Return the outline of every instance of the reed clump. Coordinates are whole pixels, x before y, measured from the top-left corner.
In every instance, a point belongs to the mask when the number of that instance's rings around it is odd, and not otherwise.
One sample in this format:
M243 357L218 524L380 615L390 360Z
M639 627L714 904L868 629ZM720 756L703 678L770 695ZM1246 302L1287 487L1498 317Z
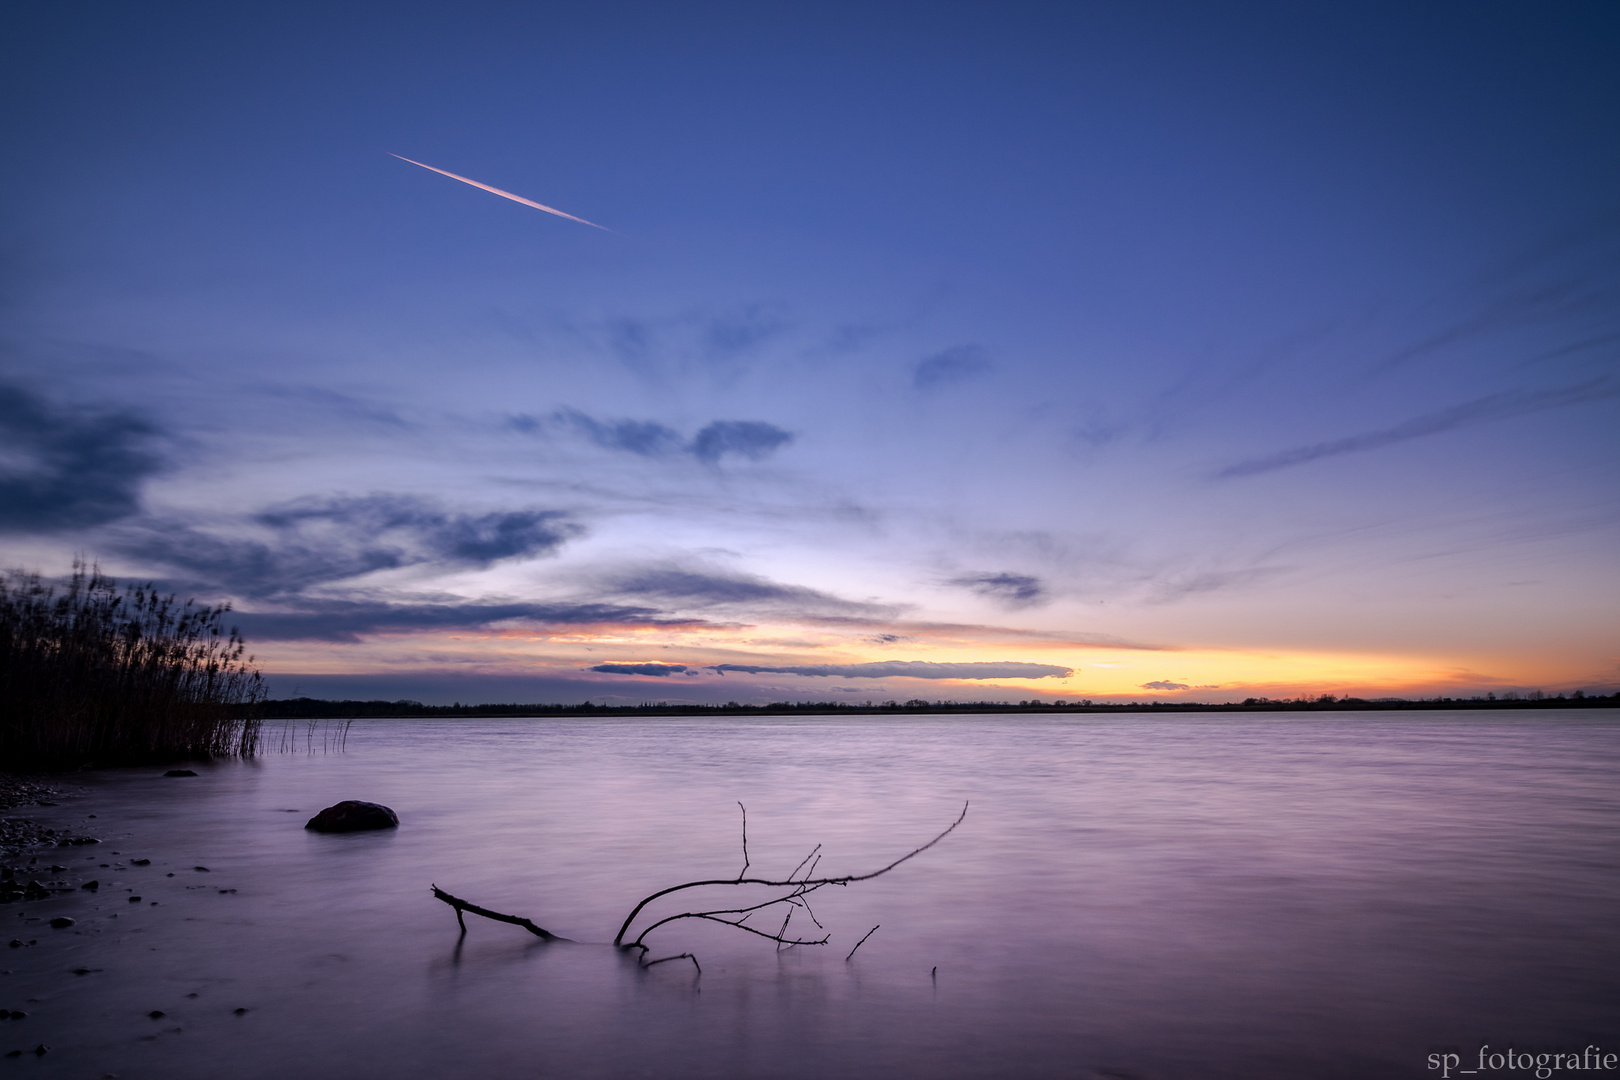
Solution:
M0 574L0 768L17 771L253 754L265 695L262 679L236 630L222 627L230 605L210 607L160 594L150 585L125 586L78 561L64 586L20 570Z

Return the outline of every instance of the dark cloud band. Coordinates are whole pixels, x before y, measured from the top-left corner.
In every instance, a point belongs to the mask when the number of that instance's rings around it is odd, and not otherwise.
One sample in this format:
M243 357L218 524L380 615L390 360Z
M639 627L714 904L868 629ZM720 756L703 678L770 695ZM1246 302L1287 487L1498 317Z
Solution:
M711 669L720 673L733 672L755 674L787 674L816 677L945 679L970 680L1064 678L1073 675L1073 669L1053 665L1023 662L979 662L945 663L918 661L888 661L849 665L772 666L724 664L714 665Z
M140 485L163 465L150 446L158 431L145 419L126 411L91 413L61 408L17 386L0 384L0 532L48 532L99 525L133 515L139 508Z

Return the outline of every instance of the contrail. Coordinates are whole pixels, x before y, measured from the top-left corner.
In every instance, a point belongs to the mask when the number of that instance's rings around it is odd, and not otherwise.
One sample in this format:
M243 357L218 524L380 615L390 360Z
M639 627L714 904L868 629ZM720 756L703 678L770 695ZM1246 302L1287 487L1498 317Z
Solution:
M581 218L523 197L442 169L437 168L390 152L390 155L418 166L536 209L611 233L615 231Z

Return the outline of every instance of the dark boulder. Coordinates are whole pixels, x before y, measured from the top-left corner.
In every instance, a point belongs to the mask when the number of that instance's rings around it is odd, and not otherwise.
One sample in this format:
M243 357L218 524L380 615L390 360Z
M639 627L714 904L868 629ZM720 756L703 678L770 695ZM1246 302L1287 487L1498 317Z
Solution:
M171 769L164 774L165 777L194 777L198 775L195 771L188 769Z
M393 810L380 804L354 800L345 800L321 811L305 825L306 829L321 832L345 832L394 828L398 826L398 817Z

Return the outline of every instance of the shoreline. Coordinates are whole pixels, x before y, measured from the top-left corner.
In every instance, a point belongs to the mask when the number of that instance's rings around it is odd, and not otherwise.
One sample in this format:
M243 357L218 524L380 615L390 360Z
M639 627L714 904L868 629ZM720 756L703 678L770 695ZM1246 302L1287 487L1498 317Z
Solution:
M264 703L264 722L371 719L438 718L548 718L745 716L1051 714L1107 714L1343 712L1576 710L1620 708L1620 692L1613 695L1522 699L1488 699L1374 700L1346 699L1305 701L1251 700L1238 703L1159 702L1122 704L1082 702L1072 704L908 702L858 706L832 702L776 703L765 705L672 705L665 703L630 705L484 703L477 705L427 705L413 700L382 700L274 699Z

